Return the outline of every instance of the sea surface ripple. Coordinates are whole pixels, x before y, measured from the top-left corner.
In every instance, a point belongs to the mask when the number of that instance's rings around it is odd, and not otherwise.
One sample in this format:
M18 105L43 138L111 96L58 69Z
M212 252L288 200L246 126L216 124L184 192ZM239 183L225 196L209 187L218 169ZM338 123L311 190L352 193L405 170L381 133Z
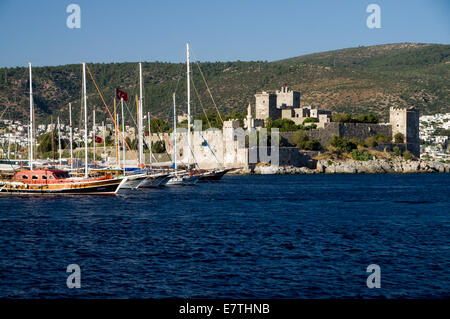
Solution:
M197 186L126 191L116 196L0 196L0 298L169 298L428 298L450 298L450 179L448 174L405 174L401 175L349 175L225 176L221 182L201 184ZM66 284L68 264L78 264L81 268L81 289L69 289ZM381 268L381 289L368 289L366 267L377 263Z

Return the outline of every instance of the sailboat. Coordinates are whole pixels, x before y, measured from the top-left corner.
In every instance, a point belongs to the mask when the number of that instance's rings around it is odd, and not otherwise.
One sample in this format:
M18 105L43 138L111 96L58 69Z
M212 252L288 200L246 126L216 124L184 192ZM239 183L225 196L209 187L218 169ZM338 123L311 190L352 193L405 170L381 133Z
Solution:
M142 182L144 181L147 176L147 172L140 169L136 170L131 168L131 173L127 174L126 165L126 152L125 143L126 142L122 141L122 165L123 173L128 179L126 183L124 184L123 188L130 189L137 189ZM122 95L121 100L121 105L122 127L122 132L124 135L125 129L125 122L123 105L124 99ZM140 93L142 96L142 67L140 62L139 66L140 72L141 89ZM140 115L140 109L138 113Z
M0 179L0 193L19 194L115 194L125 182L127 178L109 178L105 177L97 178L89 178L88 173L87 133L87 109L86 88L85 63L83 63L83 87L85 115L85 174L84 178L79 178L71 177L67 171L52 169L40 169L34 167L33 143L33 113L32 72L31 63L29 63L30 89L30 106L29 147L30 151L29 156L29 169L22 169L18 171L9 179Z
M188 169L184 171L177 171L177 162L176 127L177 122L176 113L176 104L175 93L173 93L173 121L174 129L173 133L174 139L174 148L173 153L174 161L173 166L175 170L171 178L167 181L166 186L177 185L195 185L201 176L201 175L189 169L190 164L191 150L191 134L190 101L190 63L189 42L186 45L186 62L187 84L187 98L188 128L187 132L188 152Z
M176 116L176 104L175 93L173 93L173 121L174 125L173 136L174 141L173 148L173 167L175 171L167 181L166 184L168 186L179 185L183 186L190 185L195 185L199 179L200 175L194 175L187 171L177 171L177 152L176 133L177 135L176 128L177 119Z
M126 143L124 139L125 128L124 107L124 99L128 100L126 92L120 91L117 87L116 91L116 95L114 99L114 120L116 124L115 127L115 137L116 159L116 166L111 168L102 168L91 170L91 173L100 176L126 176L127 180L122 187L124 189L136 189L147 176L147 172L140 167L126 167ZM120 131L119 114L116 114L116 99L121 101L122 130L121 134ZM120 144L122 144L122 164L120 158ZM117 134L119 131L119 135L122 140L118 139ZM140 164L140 160L138 160L138 164ZM141 72L141 65L139 65L140 69Z
M143 92L142 67L141 61L139 64L139 69L140 95L137 107L138 144L138 167L131 167L127 170L125 167L125 143L123 140L123 158L122 162L123 174L127 177L128 181L124 184L123 188L132 189L162 186L164 179L169 175L160 173L154 174L142 169L144 161L143 146L143 100L142 102ZM123 96L121 98L122 128L123 133L125 129L124 122Z

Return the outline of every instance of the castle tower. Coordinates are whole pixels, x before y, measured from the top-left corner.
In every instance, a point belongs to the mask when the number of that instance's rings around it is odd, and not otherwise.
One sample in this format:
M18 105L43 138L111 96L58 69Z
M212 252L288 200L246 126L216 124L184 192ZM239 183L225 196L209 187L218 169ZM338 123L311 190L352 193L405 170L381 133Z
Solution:
M405 139L406 147L411 153L417 157L421 156L420 155L420 150L419 127L419 114L418 110L414 107L406 108L402 108L390 107L390 122L392 130L392 135L393 141L395 135L398 133L402 133Z
M277 108L282 109L290 109L299 108L300 106L300 92L288 89L286 82L281 89L282 90L276 91L276 104Z
M276 105L276 101L277 97L276 94L270 93L263 91L263 92L255 94L255 118L264 120L268 118L274 119L279 118L281 114L279 110L277 109Z

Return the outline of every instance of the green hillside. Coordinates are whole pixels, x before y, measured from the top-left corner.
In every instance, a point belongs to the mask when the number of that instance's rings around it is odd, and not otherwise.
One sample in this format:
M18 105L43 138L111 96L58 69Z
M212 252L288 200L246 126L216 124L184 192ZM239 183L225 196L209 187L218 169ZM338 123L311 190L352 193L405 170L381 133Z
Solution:
M229 113L233 110L244 112L249 102L254 103L254 94L260 90L274 91L285 83L302 93L301 103L341 112L362 113L369 112L376 113L387 119L389 106L417 106L423 115L450 111L450 45L422 44L406 43L353 48L307 55L274 62L207 62L199 64L221 113ZM48 122L50 115L68 118L68 103L72 102L75 125L80 121L81 77L81 64L50 67L33 67L33 85L37 119L39 123ZM151 110L153 115L166 120L171 116L172 93L176 89L179 102L186 100L185 64L153 62L143 63L145 98L144 112ZM24 68L1 68L0 73L0 116L11 119L27 119L29 106L28 95L28 70ZM135 113L134 98L138 91L138 63L112 63L108 64L88 64L107 102L111 107L116 86L126 91L130 95L129 108ZM214 106L208 94L197 65L193 62L192 67L192 104L193 112L200 116L202 110L195 89L198 93L205 109L214 110ZM88 77L88 103L90 108L96 105L98 122L104 119L107 113L91 81Z

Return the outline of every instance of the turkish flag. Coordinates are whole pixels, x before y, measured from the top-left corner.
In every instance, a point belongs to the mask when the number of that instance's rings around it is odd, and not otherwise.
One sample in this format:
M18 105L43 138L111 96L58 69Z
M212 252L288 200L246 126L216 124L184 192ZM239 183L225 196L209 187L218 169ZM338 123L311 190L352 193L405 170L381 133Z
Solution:
M95 136L95 142L98 143L102 143L103 141L103 139L101 137Z
M121 100L123 98L124 101L128 101L128 97L126 92L119 90L121 89L116 88L116 96L117 100Z

